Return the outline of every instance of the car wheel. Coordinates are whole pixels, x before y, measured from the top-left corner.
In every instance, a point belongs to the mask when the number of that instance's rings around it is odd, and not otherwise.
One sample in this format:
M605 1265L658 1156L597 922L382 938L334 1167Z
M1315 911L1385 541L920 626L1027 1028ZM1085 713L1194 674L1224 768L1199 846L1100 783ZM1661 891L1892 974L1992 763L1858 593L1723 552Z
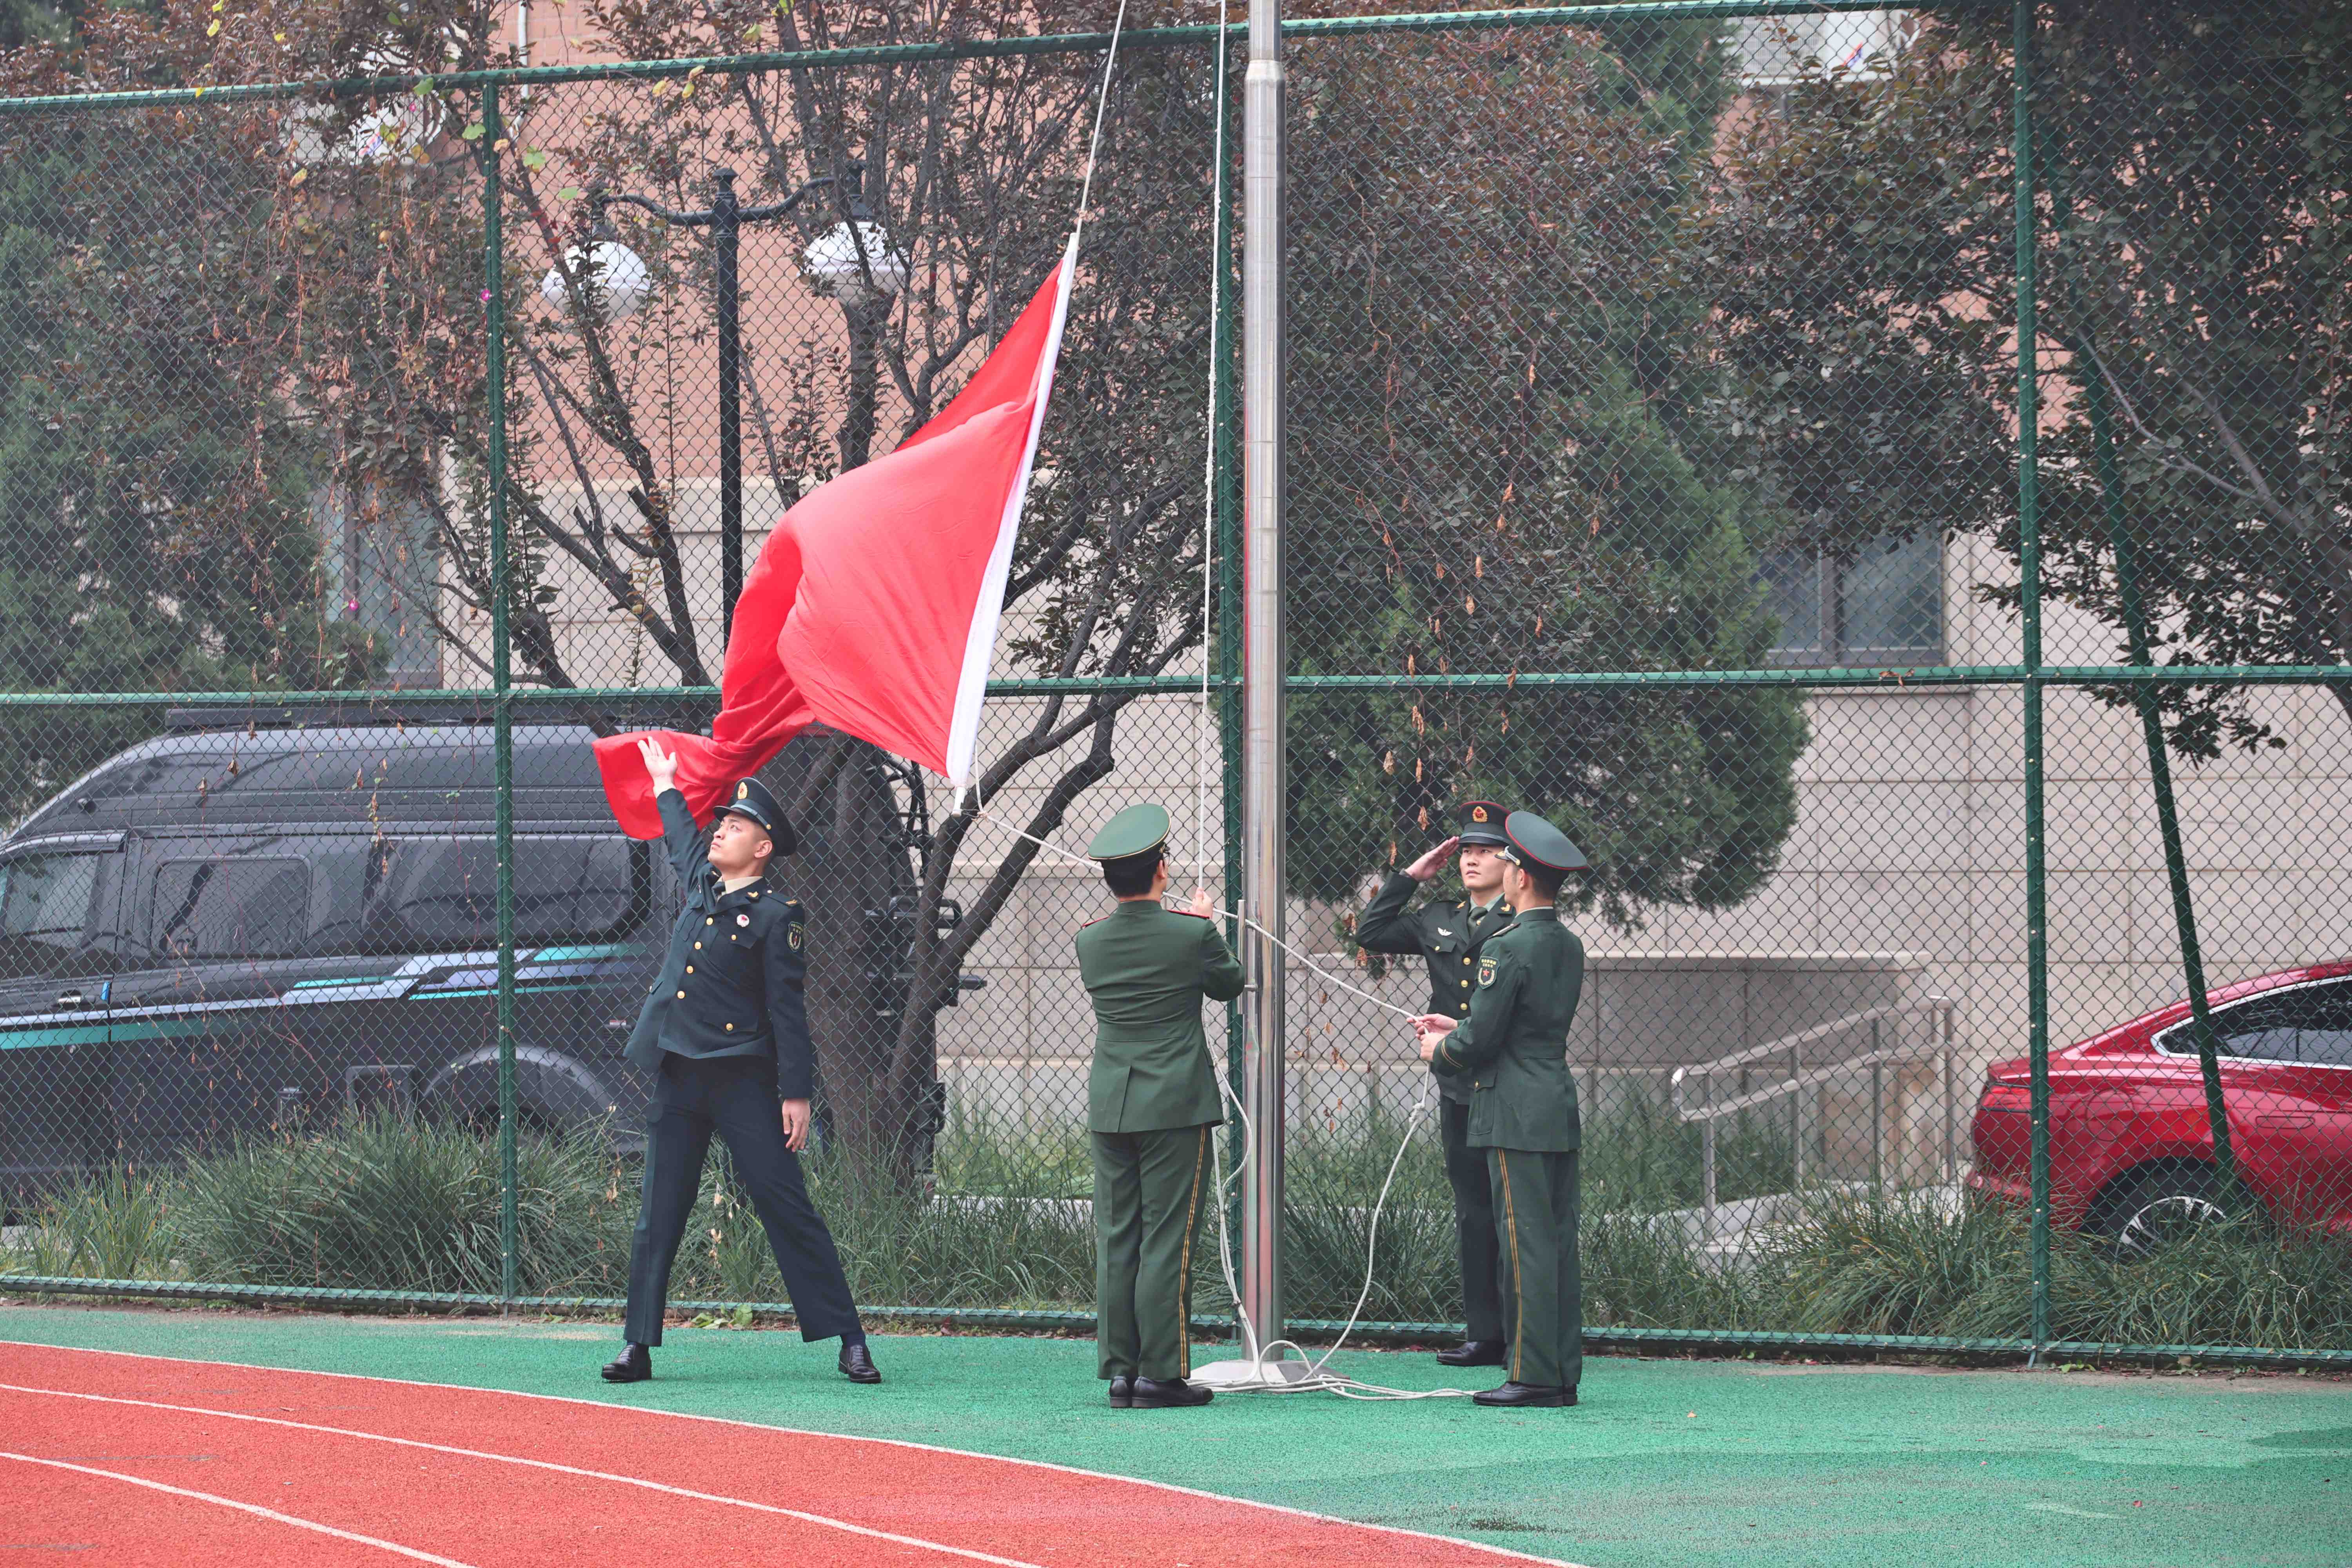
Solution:
M2143 1173L2110 1197L2092 1228L2110 1238L2120 1254L2141 1258L2232 1217L2214 1173L2204 1167L2184 1167Z

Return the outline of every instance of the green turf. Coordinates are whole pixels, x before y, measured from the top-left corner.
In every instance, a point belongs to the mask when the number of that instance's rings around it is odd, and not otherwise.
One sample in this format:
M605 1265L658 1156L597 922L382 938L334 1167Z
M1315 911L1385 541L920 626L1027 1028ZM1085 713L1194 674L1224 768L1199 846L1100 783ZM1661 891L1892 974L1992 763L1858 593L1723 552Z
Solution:
M1227 1396L1202 1411L1117 1414L1103 1407L1088 1344L1059 1340L898 1336L875 1342L887 1384L860 1390L832 1371L832 1351L776 1331L673 1331L652 1384L611 1390L594 1378L615 1331L592 1325L35 1308L0 1309L0 1338L563 1394L1058 1462L1476 1540L1587 1564L2264 1564L2352 1563L2352 1384L2286 1375L2147 1376L1790 1367L1753 1363L1592 1360L1579 1410L1500 1414L1446 1401L1366 1405L1319 1395ZM1366 1352L1339 1358L1357 1375L1405 1386L1443 1384L1428 1356Z

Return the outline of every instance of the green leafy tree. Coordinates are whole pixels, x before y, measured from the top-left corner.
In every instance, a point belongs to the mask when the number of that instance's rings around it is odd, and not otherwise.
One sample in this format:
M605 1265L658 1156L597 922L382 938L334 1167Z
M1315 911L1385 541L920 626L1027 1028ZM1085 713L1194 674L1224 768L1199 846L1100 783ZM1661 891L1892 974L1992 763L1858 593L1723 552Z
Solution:
M2065 0L2042 9L2032 104L2040 145L2044 587L2114 627L2118 659L2130 648L2095 420L2104 390L2124 517L2159 662L2339 664L2352 658L2352 489L2347 489L2352 399L2352 227L2344 195L2352 176L2352 7L2338 0L2156 0L2119 6ZM1820 542L1844 551L1880 532L1926 526L1980 532L2017 550L2011 406L2015 370L2011 56L2004 24L1956 12L1885 77L1827 81L1796 95L1784 120L1758 120L1729 147L1695 247L1722 302L1726 427ZM2162 689L2170 744L2191 759L2281 742L2240 688ZM2015 581L1979 590L2013 606Z
M1654 287L1726 91L1713 27L1647 32L1629 24L1610 33L1434 34L1303 53L1298 67L1291 270L1294 647L1304 673L1507 674L1755 668L1769 663L1773 627L1757 588L1758 552L1782 523L1727 472L1722 443L1694 413L1704 303ZM1322 693L1296 704L1293 820L1300 889L1330 898L1447 831L1448 803L1478 793L1552 815L1595 861L1576 896L1621 927L1638 926L1647 907L1736 903L1769 874L1795 814L1791 768L1807 733L1799 701L1771 689L1447 689L1435 683L1412 692Z

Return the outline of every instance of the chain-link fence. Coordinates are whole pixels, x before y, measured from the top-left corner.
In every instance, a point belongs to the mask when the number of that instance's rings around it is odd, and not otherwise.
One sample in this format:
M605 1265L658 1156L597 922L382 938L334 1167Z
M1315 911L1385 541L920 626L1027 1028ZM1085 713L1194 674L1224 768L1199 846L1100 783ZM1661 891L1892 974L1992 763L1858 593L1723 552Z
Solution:
M1551 816L1594 863L1563 897L1589 961L1569 1054L1582 1100L1588 1331L1639 1341L2352 1355L2352 530L2346 518L2349 33L2341 4L1874 7L1695 2L1289 25L1290 891L1286 1300L1309 1329L1363 1319L1426 1337L1462 1315L1454 1215L1412 1036L1372 999L1426 1011L1475 950L1445 910L1477 895L1440 872L1417 952L1369 952L1358 919L1478 795ZM14 1289L415 1303L609 1301L623 1290L646 1082L619 1054L677 893L661 857L617 834L586 744L595 733L708 723L735 587L783 510L942 407L1056 260L1076 205L1108 39L1092 35L906 47L888 29L780 38L764 11L715 58L705 23L593 7L608 65L413 73L424 55L371 52L338 89L261 87L95 42L79 68L100 82L215 81L0 102L0 1163ZM1166 803L1177 873L1223 892L1238 863L1238 37L1175 9L1120 42L1076 294L981 742L984 816L864 742L812 733L767 772L804 841L776 879L807 906L821 1120L813 1178L863 1303L976 1321L1082 1322L1093 1290L1083 1103L1092 1025L1070 938L1107 903L1099 879L1017 835L1075 845L1125 804ZM673 1293L698 1310L781 1300L763 1237L715 1162Z

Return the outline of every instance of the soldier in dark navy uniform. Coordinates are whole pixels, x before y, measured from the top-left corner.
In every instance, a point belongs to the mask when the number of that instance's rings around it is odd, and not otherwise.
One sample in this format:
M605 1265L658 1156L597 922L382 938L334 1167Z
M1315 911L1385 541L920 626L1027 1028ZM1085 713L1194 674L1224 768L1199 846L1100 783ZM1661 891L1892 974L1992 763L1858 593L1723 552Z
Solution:
M1512 915L1502 891L1505 807L1490 800L1472 800L1458 807L1459 832L1404 868L1389 875L1358 920L1356 936L1365 951L1389 954L1422 954L1428 963L1431 1014L1467 1017L1477 959L1487 940L1511 924ZM1497 1232L1485 1152L1467 1144L1470 1091L1465 1079L1439 1077L1439 1122L1444 1168L1453 1193L1466 1340L1436 1358L1448 1366L1503 1365L1507 1352ZM1410 909L1413 897L1437 877L1458 847L1464 899L1433 899Z
M650 739L640 742L665 827L664 845L686 893L660 975L650 991L625 1049L629 1060L658 1075L649 1115L641 1211L633 1235L625 1350L602 1373L608 1382L636 1382L651 1376L649 1347L660 1344L669 1272L696 1199L710 1137L723 1138L771 1243L804 1340L843 1339L838 1366L854 1383L879 1383L832 1237L809 1199L797 1157L810 1132L813 1059L803 993L806 933L801 907L765 886L769 860L797 847L792 828L772 795L754 779L739 782L718 814L707 847L674 780L677 760Z

